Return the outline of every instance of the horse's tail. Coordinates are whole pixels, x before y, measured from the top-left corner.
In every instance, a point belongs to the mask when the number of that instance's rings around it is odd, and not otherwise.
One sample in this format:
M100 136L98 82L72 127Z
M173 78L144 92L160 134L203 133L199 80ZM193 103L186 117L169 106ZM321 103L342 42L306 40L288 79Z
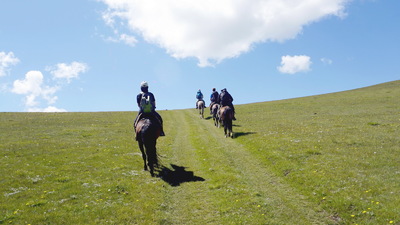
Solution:
M158 166L159 164L158 156L156 146L156 140L154 140L150 142L144 142L144 145L146 150L146 154L148 158L148 163L155 166Z
M221 116L222 117L221 119L225 121L232 120L233 118L233 111L231 107L227 106L226 107L225 106Z
M225 118L231 120L233 119L234 114L233 113L233 109L230 107L229 106L225 112Z
M161 129L159 125L157 125L159 124L154 122L154 118L150 118L152 119L145 119L142 126L141 126L139 138L140 136L141 140L141 141L144 145L149 164L156 165L158 165L158 156L156 146L156 141L160 134Z
M231 107L227 106L223 106L222 108L221 106L220 112L220 116L221 120L227 120L231 119L232 121L233 117L233 111Z

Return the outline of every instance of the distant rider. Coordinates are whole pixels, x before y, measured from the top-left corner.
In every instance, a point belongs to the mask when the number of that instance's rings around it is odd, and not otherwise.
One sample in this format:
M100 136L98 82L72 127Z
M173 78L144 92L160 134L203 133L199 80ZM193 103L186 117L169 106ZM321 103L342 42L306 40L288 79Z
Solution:
M198 109L198 103L199 101L203 101L204 107L205 105L205 101L203 99L203 95L200 89L199 89L196 95L197 102L196 103L196 109Z
M148 89L148 84L146 81L142 81L144 82L141 82L141 91L137 96L137 104L139 108L139 111L134 123L136 130L136 124L138 121L138 119L147 114L149 114L155 117L161 128L161 131L160 136L165 136L165 134L163 130L163 121L160 115L155 111L156 107L155 97L154 97L153 93L149 92Z
M212 114L212 108L214 104L218 104L219 102L219 94L217 90L216 92L216 88L213 88L212 91L212 95L211 93L210 100L211 102L209 108L210 106L210 114Z
M235 109L232 103L233 102L233 98L232 97L226 89L225 87L224 89L222 89L220 94L219 97L221 107L226 106L228 106L232 108L234 115L235 113ZM236 120L235 115L233 116L233 120Z

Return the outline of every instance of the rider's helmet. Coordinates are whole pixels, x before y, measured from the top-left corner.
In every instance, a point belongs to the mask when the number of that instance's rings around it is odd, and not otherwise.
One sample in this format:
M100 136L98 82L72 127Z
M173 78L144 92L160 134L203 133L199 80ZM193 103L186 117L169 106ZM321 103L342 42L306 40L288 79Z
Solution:
M148 85L147 81L143 81L142 83L141 81L141 87L144 88L148 87Z
M141 91L145 93L149 92L148 91L148 83L146 81L142 81L144 82L141 82Z

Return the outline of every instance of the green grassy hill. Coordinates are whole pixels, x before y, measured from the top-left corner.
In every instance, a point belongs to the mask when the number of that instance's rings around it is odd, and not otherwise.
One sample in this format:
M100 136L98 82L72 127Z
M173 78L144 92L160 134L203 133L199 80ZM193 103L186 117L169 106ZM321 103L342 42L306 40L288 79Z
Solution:
M223 130L214 127L211 119L200 120L194 109L163 111L159 112L164 117L166 137L159 138L157 146L163 166L162 177L151 177L148 172L142 171L143 163L132 130L132 123L137 113L133 112L60 113L0 113L0 223L9 224L245 224L400 224L400 105L400 80L370 87L344 92L293 99L236 106L237 118L234 124L235 139L224 139Z

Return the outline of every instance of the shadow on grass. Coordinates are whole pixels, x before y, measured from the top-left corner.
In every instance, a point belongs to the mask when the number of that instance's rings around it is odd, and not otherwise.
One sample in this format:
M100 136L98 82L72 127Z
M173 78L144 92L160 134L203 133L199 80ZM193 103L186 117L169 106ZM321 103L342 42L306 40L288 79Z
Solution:
M254 134L257 132L234 132L235 137L245 136L248 135Z
M201 177L195 176L193 172L191 171L186 171L186 168L184 167L171 164L172 169L165 167L166 166L161 166L160 171L158 176L167 183L172 186L178 186L183 183L186 182L205 181L205 179Z

